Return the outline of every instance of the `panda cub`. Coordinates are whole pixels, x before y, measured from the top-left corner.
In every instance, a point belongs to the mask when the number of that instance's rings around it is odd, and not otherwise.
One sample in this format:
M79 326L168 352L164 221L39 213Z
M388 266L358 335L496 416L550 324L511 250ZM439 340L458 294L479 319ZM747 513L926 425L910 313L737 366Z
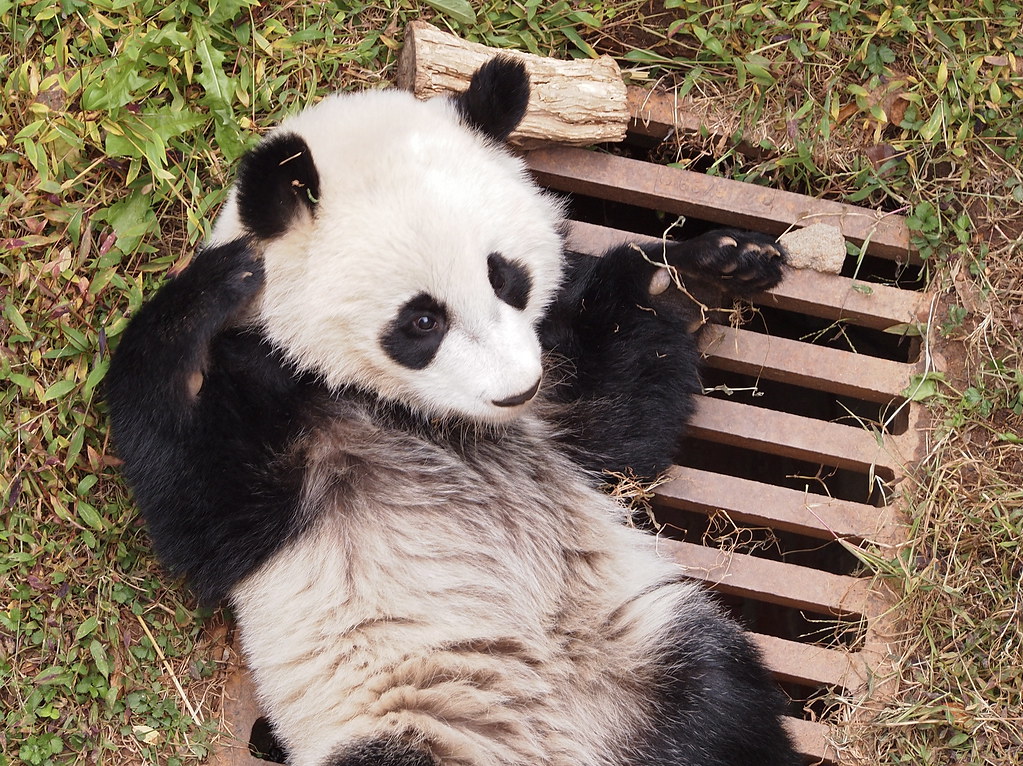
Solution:
M757 292L780 281L783 252L762 235L729 230L643 250L626 244L597 259L563 252L563 203L538 189L503 142L525 114L530 83L522 65L499 57L480 68L462 95L421 102L400 91L331 96L272 130L242 161L234 190L208 242L185 270L164 285L129 323L109 371L108 394L113 437L161 562L188 580L205 603L230 602L264 711L292 766L792 766L801 763L781 724L781 697L748 639L677 565L658 556L654 538L627 525L625 510L599 489L602 469L652 477L669 465L698 388L695 328L706 305Z

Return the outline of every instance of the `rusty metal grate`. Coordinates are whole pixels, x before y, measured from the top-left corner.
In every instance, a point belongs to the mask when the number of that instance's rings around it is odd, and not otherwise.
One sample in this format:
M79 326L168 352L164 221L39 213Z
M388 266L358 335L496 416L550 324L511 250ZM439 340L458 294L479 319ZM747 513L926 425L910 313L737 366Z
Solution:
M541 184L575 197L584 213L570 228L570 245L579 252L601 253L607 246L656 234L649 225L620 226L621 219L644 219L644 211L779 234L791 226L824 221L840 228L847 239L865 247L870 266L853 277L794 270L781 285L755 301L763 316L759 327L708 326L703 343L709 381L726 390L754 389L763 396L704 396L677 465L656 492L654 510L664 524L663 551L719 592L749 626L775 676L794 699L789 723L802 751L814 762L838 763L825 726L816 722L815 698L827 689L855 693L867 684L887 653L885 616L889 603L856 573L856 561L836 540L899 542L897 485L920 455L920 410L902 396L913 374L921 371L918 348L883 331L926 319L927 299L920 291L890 286L891 263L913 263L905 221L897 216L703 175L628 157L576 149L542 149L527 154L528 163ZM248 747L259 712L243 668L235 667L225 689L224 720L229 736L210 762L216 766L255 766ZM661 139L686 123L671 98L630 91L634 136ZM863 350L812 342L831 326L847 346L861 339ZM591 210L615 207L622 213L595 220Z
M922 372L919 344L883 332L896 326L927 320L927 297L917 290L892 286L891 276L901 272L905 282L914 284L908 231L902 217L708 176L623 156L573 149L546 149L529 154L529 166L544 185L582 198L583 220L574 222L569 241L577 251L596 253L624 239L641 240L656 219L637 211L658 211L662 222L678 215L716 225L732 225L778 235L790 227L825 222L840 228L847 240L865 248L865 261L847 266L856 277L793 270L782 284L755 301L764 315L759 329L707 326L703 343L709 381L729 390L752 388L764 396L704 396L670 481L656 489L655 513L667 526L662 549L730 601L751 629L777 679L795 698L790 723L802 751L815 762L837 763L825 726L815 722L814 698L826 690L855 693L865 688L888 652L885 618L890 605L857 570L856 561L836 540L896 544L902 537L896 488L920 456L922 410L903 396L913 374ZM630 89L634 134L660 139L679 129L691 128L672 97ZM606 217L640 221L640 228L602 225L591 212L618 206L627 210ZM832 322L846 344L861 341L860 349L811 342ZM725 518L726 533L709 520Z

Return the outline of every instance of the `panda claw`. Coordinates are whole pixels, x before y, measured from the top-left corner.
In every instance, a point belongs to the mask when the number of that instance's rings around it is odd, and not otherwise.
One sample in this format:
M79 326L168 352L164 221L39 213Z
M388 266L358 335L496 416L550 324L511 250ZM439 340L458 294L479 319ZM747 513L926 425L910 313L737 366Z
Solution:
M658 268L651 279L648 290L651 295L655 296L664 293L668 288L672 281L671 276L667 269L663 268Z
M195 399L201 390L204 382L204 375L199 371L193 371L189 376L187 382L188 394L191 399Z

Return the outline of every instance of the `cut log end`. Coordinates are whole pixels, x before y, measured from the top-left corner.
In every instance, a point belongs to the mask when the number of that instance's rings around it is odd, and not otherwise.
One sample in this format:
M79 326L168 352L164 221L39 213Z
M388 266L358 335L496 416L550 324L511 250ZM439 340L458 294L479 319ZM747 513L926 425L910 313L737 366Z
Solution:
M467 88L472 75L483 63L497 55L512 57L524 61L531 79L531 97L526 116L508 142L522 149L551 143L579 146L623 140L629 123L626 88L617 64L611 57L564 61L508 50L498 50L463 40L418 20L410 24L406 31L404 47L398 64L397 85L423 99L446 93L459 93Z

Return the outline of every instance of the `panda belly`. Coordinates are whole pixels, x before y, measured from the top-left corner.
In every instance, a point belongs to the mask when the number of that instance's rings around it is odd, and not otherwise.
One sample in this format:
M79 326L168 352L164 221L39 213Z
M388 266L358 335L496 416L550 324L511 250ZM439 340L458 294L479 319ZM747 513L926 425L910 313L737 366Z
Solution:
M706 603L675 566L657 559L648 536L622 526L618 504L584 484L571 466L549 448L509 454L510 443L495 445L504 460L464 460L451 450L399 440L367 450L387 460L357 455L349 439L343 463L360 467L331 505L321 508L311 529L279 552L235 589L233 597L246 656L267 712L295 766L345 763L345 754L379 741L398 741L421 748L445 766L621 764L652 713L649 693L660 672L654 665L675 632L680 613Z

